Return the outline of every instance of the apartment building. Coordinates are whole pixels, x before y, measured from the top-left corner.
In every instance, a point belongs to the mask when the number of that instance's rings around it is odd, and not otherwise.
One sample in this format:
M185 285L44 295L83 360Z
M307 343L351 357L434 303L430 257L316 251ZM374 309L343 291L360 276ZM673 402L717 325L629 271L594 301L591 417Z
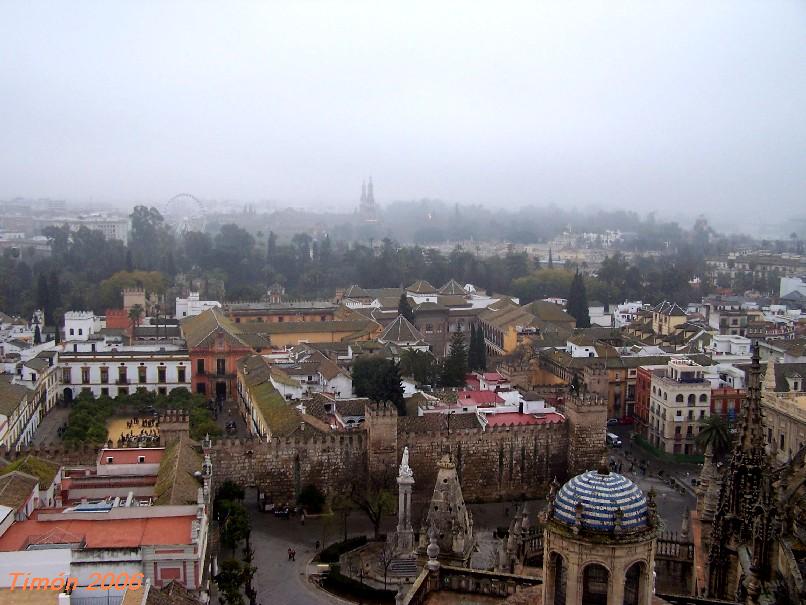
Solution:
M705 368L690 359L672 359L667 365L665 370L652 375L649 410L648 437L651 444L667 453L692 455L697 453L696 436L701 428L700 422L710 414L711 383L705 379Z

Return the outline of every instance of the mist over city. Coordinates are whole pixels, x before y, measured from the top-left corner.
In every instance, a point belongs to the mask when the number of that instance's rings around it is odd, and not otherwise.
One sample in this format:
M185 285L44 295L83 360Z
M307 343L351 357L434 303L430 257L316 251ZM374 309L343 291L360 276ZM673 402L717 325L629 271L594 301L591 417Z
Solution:
M79 2L6 1L0 10L0 605L796 605L806 599L806 3L780 0L371 2L366 0Z

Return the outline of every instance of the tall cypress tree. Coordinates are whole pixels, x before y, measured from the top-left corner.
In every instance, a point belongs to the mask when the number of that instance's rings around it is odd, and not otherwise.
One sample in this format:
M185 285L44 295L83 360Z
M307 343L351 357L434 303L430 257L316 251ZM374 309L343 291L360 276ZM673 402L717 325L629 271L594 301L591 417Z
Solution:
M576 321L576 328L587 328L591 325L586 291L583 279L579 272L577 271L572 281L568 296L567 311Z
M471 371L474 371L478 369L479 361L477 355L477 331L475 325L471 323L470 332L470 338L468 350L468 366Z
M442 380L442 386L453 387L459 387L464 385L468 367L468 359L464 336L463 332L455 332L452 338L449 355L445 359L443 363Z
M42 343L42 340L40 328L38 324L35 327L34 333L33 340L34 345L38 345Z
M483 372L487 370L487 355L485 339L481 326L479 326L477 332L477 357L479 361L479 370Z
M403 292L400 297L398 307L398 314L406 318L409 322L414 323L414 315L413 310L408 300L407 293Z

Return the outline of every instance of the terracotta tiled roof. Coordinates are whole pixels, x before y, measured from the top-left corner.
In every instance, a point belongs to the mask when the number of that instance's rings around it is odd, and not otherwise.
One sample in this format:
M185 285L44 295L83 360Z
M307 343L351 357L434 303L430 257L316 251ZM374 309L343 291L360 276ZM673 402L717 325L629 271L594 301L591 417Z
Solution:
M197 502L198 490L201 485L200 481L194 476L195 472L202 470L203 459L200 453L196 451L188 438L184 437L175 442L166 449L159 468L157 480L154 491L156 505L176 505L193 504Z
M100 513L92 513L98 515L96 518L80 519L72 518L44 520L40 517L13 524L0 539L0 551L17 551L43 540L53 543L54 532L58 532L72 542L79 536L87 549L132 548L148 545L191 545L191 530L195 515L136 518L116 518L102 517Z
M460 284L454 279L451 279L444 285L439 289L439 293L445 295L456 295L464 297L467 293L465 292L464 287Z
M24 386L11 383L12 377L8 375L0 375L0 413L6 416L10 416L19 406L20 402L29 394L29 390Z
M525 307L539 320L548 323L575 323L576 320L559 305L545 301L535 301Z
M28 455L23 458L20 458L0 469L0 475L4 475L15 471L19 471L35 477L39 480L39 487L43 490L47 490L55 479L60 469L60 465L48 460L43 459L32 455Z
M437 432L449 430L478 429L481 425L477 416L475 413L469 413L443 414L434 413L421 416L403 416L398 418L398 432Z
M407 291L417 294L436 294L437 290L428 282L424 280L418 280L406 288Z
M212 343L216 333L220 330L230 342L236 346L247 348L252 348L241 336L241 328L225 316L219 308L212 308L201 313L201 314L183 319L181 323L182 332L189 348L196 348L208 346Z
M383 332L377 339L381 342L408 343L424 342L424 337L414 325L402 315L399 315Z
M16 511L26 503L33 490L39 483L38 478L28 474L17 471L12 471L8 473L0 476L0 505L8 506Z

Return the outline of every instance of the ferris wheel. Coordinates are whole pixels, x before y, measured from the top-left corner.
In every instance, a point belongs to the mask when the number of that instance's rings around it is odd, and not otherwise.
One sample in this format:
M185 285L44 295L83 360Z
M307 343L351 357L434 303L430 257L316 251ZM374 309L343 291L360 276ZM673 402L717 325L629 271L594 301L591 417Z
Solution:
M165 204L163 208L163 215L168 223L174 225L177 231L181 233L193 230L203 231L205 226L206 209L202 201L193 195L188 193L180 193L169 199Z

